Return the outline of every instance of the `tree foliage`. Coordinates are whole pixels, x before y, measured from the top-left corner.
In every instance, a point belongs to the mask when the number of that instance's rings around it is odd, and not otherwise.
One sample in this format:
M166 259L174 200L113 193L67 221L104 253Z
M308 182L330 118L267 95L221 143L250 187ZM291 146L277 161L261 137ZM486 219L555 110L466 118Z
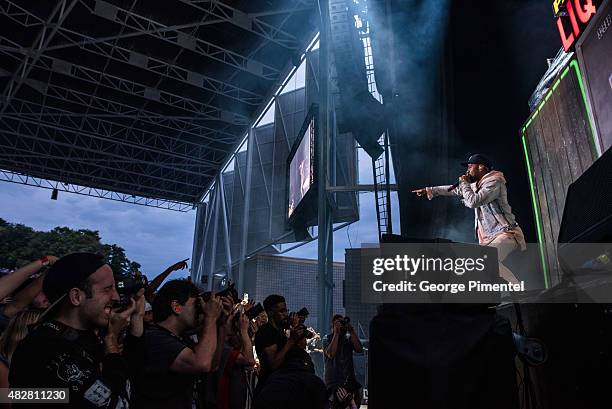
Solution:
M44 255L54 255L60 257L73 252L87 252L100 253L105 255L109 264L115 273L124 273L136 271L140 268L140 264L128 259L123 248L115 244L102 244L98 231L82 229L74 230L67 227L57 227L49 231L37 231L25 225L10 223L0 218L0 268L12 270L21 266Z

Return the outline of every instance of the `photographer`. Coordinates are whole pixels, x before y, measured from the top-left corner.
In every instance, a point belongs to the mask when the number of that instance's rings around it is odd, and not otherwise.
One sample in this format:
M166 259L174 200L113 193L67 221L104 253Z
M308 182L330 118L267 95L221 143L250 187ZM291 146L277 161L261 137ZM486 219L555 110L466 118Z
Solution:
M255 398L254 409L282 409L286 408L299 409L322 409L326 407L326 395L325 386L321 379L315 375L314 365L306 349L307 340L313 337L314 333L305 328L304 324L299 324L292 331L297 334L293 345L287 352L281 367L269 375L266 381Z
M326 335L323 341L323 345L325 358L325 383L328 390L335 391L339 387L343 387L350 394L352 394L359 407L360 401L359 390L362 386L356 381L355 376L353 360L353 352L360 353L364 350L354 329L350 323L350 318L339 315L335 315L332 319L332 334Z
M120 338L131 323L126 339L127 344L137 341L142 334L142 318L144 314L144 296L130 300L129 308L120 313L112 311L114 304L119 301L112 270L104 261L102 256L89 253L74 253L59 259L48 272L43 283L43 289L52 304L43 316L41 324L34 328L18 346L12 357L9 375L10 386L14 388L69 388L70 403L61 405L67 408L127 407L130 396L127 361L120 355ZM19 407L37 407L37 404L24 404ZM96 331L103 333L102 344Z
M207 386L205 403L204 407L210 409L244 409L246 404L247 386L247 371L255 365L255 360L249 331L251 320L243 311L245 306L241 304L236 304L230 317L225 323L225 338L219 368L206 379Z
M291 335L288 339L284 331L289 328L289 315L284 297L277 295L270 295L264 301L263 305L268 317L268 322L259 328L255 337L255 347L261 366L259 376L259 383L258 387L262 385L270 374L281 367L284 363L286 355L302 336L298 331L291 331Z
M144 364L139 368L134 368L134 408L164 408L191 409L194 398L194 385L198 376L213 369L217 346L217 320L222 314L222 300L213 295L208 302L203 301L196 286L188 280L172 280L165 284L156 295L153 304L153 324L147 327L144 337ZM199 327L198 342L194 343L191 339L182 336L187 332ZM203 318L203 324L198 325Z

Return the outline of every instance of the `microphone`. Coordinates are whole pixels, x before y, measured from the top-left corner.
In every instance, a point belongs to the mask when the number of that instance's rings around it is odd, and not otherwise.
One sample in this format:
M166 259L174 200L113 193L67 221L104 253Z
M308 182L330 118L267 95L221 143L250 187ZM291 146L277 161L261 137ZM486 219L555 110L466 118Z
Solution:
M449 192L455 189L459 186L460 182L456 182L456 183L450 186L447 190ZM471 183L472 181L473 183L473 179L469 174L469 172L466 172L465 175L466 177L467 175Z

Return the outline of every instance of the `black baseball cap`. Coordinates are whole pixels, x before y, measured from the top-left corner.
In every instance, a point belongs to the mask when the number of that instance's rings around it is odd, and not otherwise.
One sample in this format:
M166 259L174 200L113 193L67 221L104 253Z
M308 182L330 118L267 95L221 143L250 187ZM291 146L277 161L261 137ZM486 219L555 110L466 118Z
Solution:
M460 165L464 167L470 164L481 164L485 166L490 169L492 169L492 164L490 160L485 156L480 154L474 154L470 156L466 162L462 162Z
M62 301L71 288L78 287L93 273L106 264L105 260L103 255L94 253L72 253L57 260L48 271L43 282L43 291L47 297L51 305L44 313L45 316Z

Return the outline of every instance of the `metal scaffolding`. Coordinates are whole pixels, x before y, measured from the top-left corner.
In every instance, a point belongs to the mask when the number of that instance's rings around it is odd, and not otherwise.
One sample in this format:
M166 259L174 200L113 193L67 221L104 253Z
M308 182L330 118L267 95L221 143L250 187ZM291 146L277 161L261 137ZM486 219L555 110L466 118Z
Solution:
M131 197L143 197L139 204L168 208L179 202L181 211L190 209L209 188L247 131L286 76L296 55L305 48L317 29L312 23L313 3L303 0L273 0L265 2L244 2L184 0L127 3L117 0L59 0L40 2L16 0L0 0L0 167L8 175L26 175L50 181L35 186L53 184L57 181L80 187L69 190L82 194L131 202ZM27 184L23 177L5 176L2 180Z

